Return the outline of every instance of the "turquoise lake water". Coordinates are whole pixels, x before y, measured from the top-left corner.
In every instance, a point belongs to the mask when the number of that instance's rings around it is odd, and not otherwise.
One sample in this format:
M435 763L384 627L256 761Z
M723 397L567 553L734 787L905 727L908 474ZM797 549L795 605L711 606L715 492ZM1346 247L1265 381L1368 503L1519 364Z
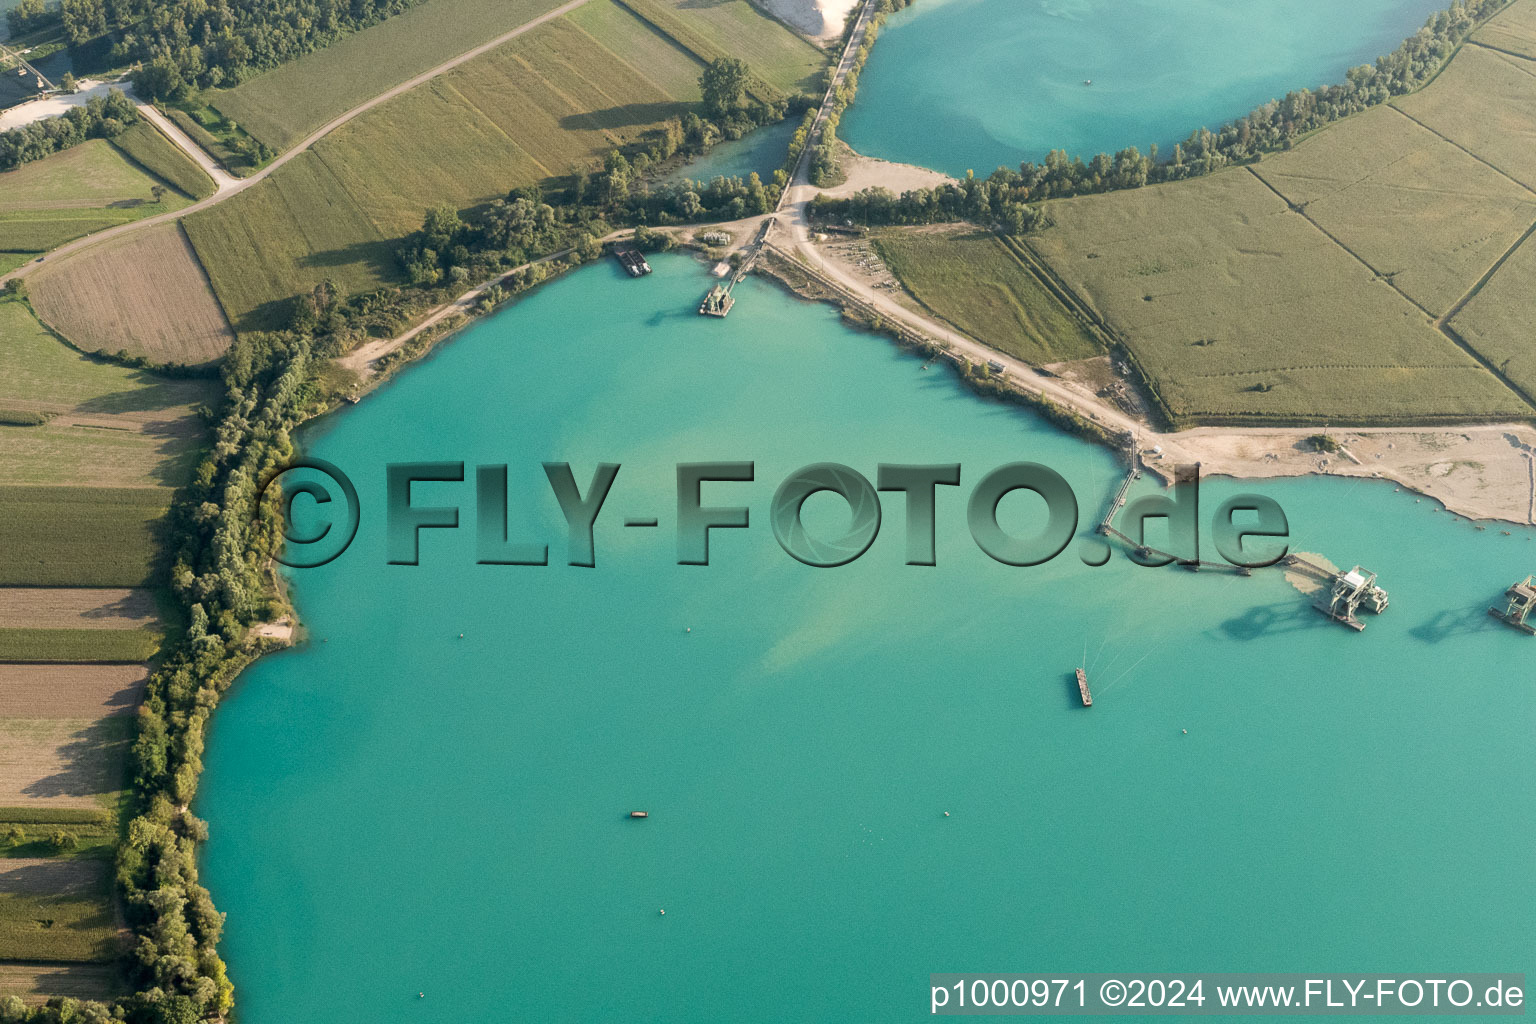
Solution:
M1484 607L1536 563L1532 530L1479 532L1390 485L1335 479L1206 484L1204 514L1240 490L1270 495L1288 512L1295 548L1378 571L1392 606L1358 635L1326 621L1274 570L1247 577L1134 567L1121 554L1095 570L1077 556L1120 473L1109 454L965 391L952 376L752 278L728 321L705 320L691 310L712 279L685 257L656 256L653 276L630 282L608 260L557 281L467 331L363 403L304 432L306 450L349 472L362 496L362 528L352 548L327 567L291 573L311 643L249 669L215 718L198 810L212 824L203 877L228 919L224 943L244 1024L525 1021L915 1021L927 1014L928 974L945 971L1536 971L1533 640L1492 622ZM963 486L938 490L937 568L903 566L905 505L887 494L881 535L862 559L839 569L809 569L778 549L766 515L775 487L793 468L842 461L873 479L878 463L961 462ZM382 506L386 462L443 460L511 464L511 536L549 542L550 567L476 566L473 483L417 485L416 504L458 503L462 528L424 531L420 567L385 565ZM966 498L984 473L1018 459L1045 463L1069 479L1081 503L1080 539L1046 566L1011 569L980 554L963 523ZM675 565L674 464L755 459L756 482L705 484L705 504L750 506L751 528L714 532L709 567ZM623 464L596 528L596 569L567 567L565 529L539 463L569 460L584 490L596 462ZM831 534L848 514L827 494L807 502L808 523ZM1038 509L1018 494L1003 500L1003 522L1024 534ZM1080 707L1070 672L1086 659L1097 703ZM660 529L625 529L626 516L658 516Z
M705 184L717 176L745 178L753 172L757 172L764 183L772 183L774 171L782 167L785 161L789 143L800 123L800 117L792 117L780 122L757 129L739 139L718 144L702 156L684 165L664 178L668 181L691 180Z
M928 166L959 176L969 169L984 177L1000 165L1013 167L1058 148L1083 157L1158 143L1164 155L1201 125L1212 129L1294 89L1342 81L1346 69L1391 51L1420 28L1429 14L1447 5L1441 0L1076 0L922 0L888 20L861 76L857 100L844 115L839 134L865 155Z

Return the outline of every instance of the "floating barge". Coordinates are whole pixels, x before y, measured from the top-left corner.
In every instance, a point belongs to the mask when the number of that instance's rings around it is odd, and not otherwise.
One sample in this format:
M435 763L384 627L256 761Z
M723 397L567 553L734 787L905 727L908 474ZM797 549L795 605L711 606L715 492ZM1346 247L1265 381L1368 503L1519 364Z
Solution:
M734 299L730 293L730 288L725 285L715 285L701 302L698 311L701 315L725 318L734 304Z
M1092 706L1093 702L1087 678L1084 669L1080 667L1075 669L1075 674L1080 696L1083 706L1088 707Z
M638 277L652 273L652 269L639 250L628 246L616 246L613 251L615 257L628 274L632 277Z
M1490 615L1527 634L1536 634L1536 626L1531 625L1528 619L1532 610L1536 607L1536 575L1528 575L1523 581L1512 585L1506 590L1507 606L1502 611L1496 607L1491 607L1487 610Z

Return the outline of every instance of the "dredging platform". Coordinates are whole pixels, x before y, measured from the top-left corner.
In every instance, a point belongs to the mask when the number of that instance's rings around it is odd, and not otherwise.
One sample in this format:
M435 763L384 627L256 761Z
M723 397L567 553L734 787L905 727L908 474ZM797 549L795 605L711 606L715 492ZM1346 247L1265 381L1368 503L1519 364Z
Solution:
M743 257L727 283L715 285L703 299L698 309L700 315L722 318L728 315L735 301L731 291L750 271L765 244L767 236L777 219L770 215L762 224L755 238L745 249Z
M1536 575L1528 575L1523 581L1511 585L1506 591L1507 605L1502 611L1496 607L1489 607L1488 614L1527 634L1536 634L1536 627L1528 621L1530 614L1536 607Z
M1335 621L1359 632L1366 627L1356 614L1361 608L1377 615L1388 607L1388 593L1376 583L1376 574L1356 565L1348 573L1326 568L1295 554L1287 554L1275 564L1315 579L1327 588L1313 602L1315 608ZM1210 568L1250 577L1253 571L1247 567L1184 558L1152 547L1122 532L1113 525L1116 515L1126 505L1130 488L1141 475L1138 459L1132 450L1130 469L1096 528L1099 534L1117 538L1133 549L1139 559L1153 557L1181 564L1192 572ZM1506 592L1512 601L1505 613L1491 607L1490 614L1535 635L1536 628L1526 623L1526 615L1536 607L1536 576L1531 576ZM1079 669L1085 704L1089 702L1085 677ZM1517 591L1523 591L1518 609L1516 605Z
M716 284L701 302L698 311L700 315L723 318L727 316L735 301L730 292L732 286Z
M1378 615L1388 607L1388 593L1376 583L1376 574L1357 565L1347 572L1335 572L1317 565L1297 555L1287 555L1280 564L1314 578L1325 584L1328 589L1313 600L1313 607L1331 619L1356 631L1362 631L1366 626L1355 614L1362 609Z

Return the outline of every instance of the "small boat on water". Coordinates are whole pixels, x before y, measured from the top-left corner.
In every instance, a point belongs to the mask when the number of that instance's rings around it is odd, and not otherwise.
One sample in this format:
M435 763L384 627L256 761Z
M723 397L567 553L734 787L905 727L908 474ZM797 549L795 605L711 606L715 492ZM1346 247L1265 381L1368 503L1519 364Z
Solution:
M1084 669L1080 667L1075 669L1076 680L1083 706L1087 707L1092 705L1093 701L1088 682Z
M1083 84L1086 86L1092 86L1092 79L1085 79Z
M648 817L648 812L644 811L637 811L639 810L629 812L629 817L633 819L642 819Z

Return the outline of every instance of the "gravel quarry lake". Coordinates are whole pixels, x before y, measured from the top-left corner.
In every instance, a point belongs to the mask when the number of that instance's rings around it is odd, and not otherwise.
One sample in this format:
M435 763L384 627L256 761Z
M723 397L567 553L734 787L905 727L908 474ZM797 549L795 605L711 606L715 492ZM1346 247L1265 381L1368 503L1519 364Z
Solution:
M1158 144L1164 157L1195 128L1213 129L1295 89L1343 81L1346 70L1392 51L1445 4L1436 0L1104 0L921 0L888 19L861 75L858 96L838 130L842 138L863 155L933 168L960 177L970 169L983 178L999 166L1042 161L1052 148L1089 160L1097 153Z
M1292 549L1375 570L1392 603L1359 634L1327 621L1276 569L1238 575L1133 566L1120 549L1099 569L1093 526L1123 474L1112 454L1057 431L1018 407L977 399L952 374L754 276L726 321L694 314L712 279L690 258L654 255L654 274L633 282L607 259L554 281L471 327L359 404L304 429L302 447L351 475L363 504L358 540L334 563L288 574L309 640L246 671L215 718L197 810L212 826L201 877L228 918L223 944L245 1024L310 1022L919 1020L928 1014L928 974L948 970L1071 971L1535 971L1536 765L1528 755L1536 714L1527 638L1493 621L1484 609L1536 564L1532 529L1478 529L1391 485L1353 480L1205 481L1201 528L1224 498L1251 490L1276 500L1289 516ZM776 485L813 462L842 462L874 480L878 463L961 463L961 486L938 488L936 567L904 565L905 502L886 493L881 534L863 557L838 569L809 568L779 549L767 513ZM965 525L965 501L982 475L1013 461L1038 461L1065 476L1080 502L1077 535L1057 559L1032 569L1004 566L980 552ZM419 566L387 564L383 508L386 463L462 459L467 481L416 485L415 505L458 505L460 528L422 531ZM752 459L754 482L705 484L704 504L749 506L750 527L712 532L709 566L677 565L676 463ZM549 566L476 565L474 465L510 464L509 537L549 543ZM583 492L598 462L623 465L596 524L596 568L567 566L566 528L539 463L569 461ZM998 508L1002 525L1023 535L1038 527L1036 499L1015 493ZM824 493L806 502L807 529L836 534L847 507ZM1087 667L1095 705L1082 708L1073 676ZM296 502L297 528L312 528L315 505ZM657 516L659 529L625 529L625 517Z

